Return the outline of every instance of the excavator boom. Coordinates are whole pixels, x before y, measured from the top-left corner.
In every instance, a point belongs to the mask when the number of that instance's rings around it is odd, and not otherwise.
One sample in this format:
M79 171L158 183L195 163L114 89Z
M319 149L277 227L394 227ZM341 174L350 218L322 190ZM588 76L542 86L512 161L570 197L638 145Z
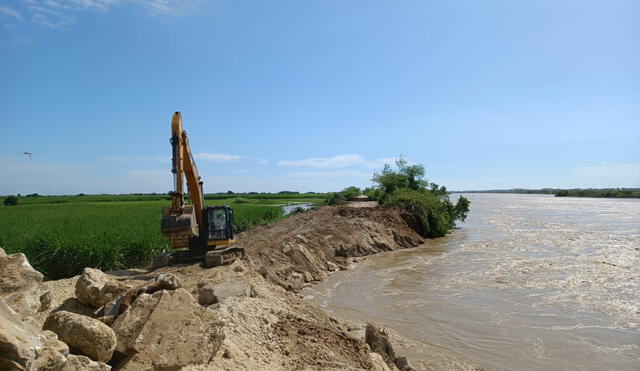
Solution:
M172 248L189 248L189 239L200 235L200 227L202 223L202 210L204 202L201 181L191 155L191 152L186 134L183 129L181 113L176 111L172 118L170 142L172 146L172 169L174 185L174 190L171 194L171 206L163 208L163 217L161 223L161 233L171 239ZM192 205L185 205L184 188L184 178L186 178Z

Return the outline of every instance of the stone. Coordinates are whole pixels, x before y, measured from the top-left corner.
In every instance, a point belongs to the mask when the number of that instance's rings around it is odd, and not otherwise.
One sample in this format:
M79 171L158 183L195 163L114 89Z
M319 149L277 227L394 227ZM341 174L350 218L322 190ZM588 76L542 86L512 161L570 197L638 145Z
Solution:
M224 337L214 311L200 306L189 292L181 287L173 291L163 290L150 294L142 293L129 308L116 319L112 326L118 338L116 351L124 356L123 360L114 366L118 369L125 370L155 369L178 369L186 365L207 363L218 351Z
M67 357L67 361L61 371L111 371L111 366L101 362L94 361L89 358L85 356L79 355L74 355L72 354Z
M129 308L115 319L111 326L114 330L118 338L116 351L121 354L127 355L135 352L135 345L139 335L142 331L149 317L158 305L163 293L159 292L158 295L143 294L139 295Z
M111 358L116 347L117 339L115 332L108 326L100 321L93 318L74 313L63 311L58 311L50 314L47 318L44 324L43 329L52 331L74 351L100 362L108 362Z
M115 321L116 318L117 320L117 316L115 315L107 315L109 316L104 316L97 318L100 321L104 323L109 326L111 326Z
M214 304L218 302L218 300L214 293L213 287L213 283L205 281L199 281L197 285L197 289L198 301L200 305L206 306Z
M365 341L370 347L372 351L378 353L383 359L386 364L392 369L395 365L395 361L396 357L395 352L392 346L387 333L382 328L377 325L372 323L367 323L365 330Z
M57 370L65 364L69 350L68 346L59 340L55 334L49 331L38 331L32 326L19 320L15 311L12 310L4 300L0 299L0 370Z
M230 267L234 272L239 273L243 272L246 270L244 265L242 261L240 260L235 260L230 266Z
M395 361L395 366L401 371L415 371L415 370L409 363L407 357L401 356L402 357L397 357Z
M0 258L0 297L6 296L20 290L24 290L31 287L35 284L41 283L43 279L43 275L34 269L29 263L25 255L21 253L9 255L3 254Z
M372 366L369 370L376 371L391 371L392 369L387 365L383 359L379 354L375 352L371 352L370 354L369 352L370 359Z
M105 273L99 270L91 268L85 268L77 281L75 286L76 290L75 294L79 301L84 304L96 307L95 303L97 302L101 290L108 279Z
M160 290L175 290L181 287L181 285L178 280L176 276L170 273L162 274L157 277L154 282L146 286L145 287L145 293L153 293Z
M5 253L0 255L0 297L17 313L20 320L26 321L40 311L46 310L50 304L50 294L42 286L43 275L34 269L29 263L25 255L21 253L8 255Z
M181 287L181 285L176 276L170 273L162 274L155 278L150 282L140 287L130 288L115 299L110 301L99 307L95 314L98 317L110 316L114 315L116 316L126 311L136 299L139 296L145 293L147 294L151 294L161 290L174 290Z
M334 263L330 261L327 261L326 263L328 272L329 271L332 272L338 271L340 268Z
M38 312L42 312L50 308L52 300L52 296L50 291L45 291L39 298L40 306L38 310Z
M240 349L234 344L230 342L225 342L223 347L222 356L223 357L229 359L233 359L237 358L240 353Z
M227 298L232 297L251 297L251 287L247 282L238 280L216 283L208 280L204 280L197 283L198 301L201 305L209 305L221 302Z
M305 283L309 283L314 281L314 279L311 273L307 271L306 270L303 274L304 280Z
M287 278L285 282L285 288L290 291L298 291L303 288L304 284L304 275L301 273L296 272L292 272Z
M131 287L112 278L98 269L89 268L85 268L76 283L76 296L81 303L98 308L113 300L123 294Z
M99 294L98 299L95 303L94 308L97 304L98 307L103 305L116 299L126 292L132 287L116 280L108 280L101 289Z

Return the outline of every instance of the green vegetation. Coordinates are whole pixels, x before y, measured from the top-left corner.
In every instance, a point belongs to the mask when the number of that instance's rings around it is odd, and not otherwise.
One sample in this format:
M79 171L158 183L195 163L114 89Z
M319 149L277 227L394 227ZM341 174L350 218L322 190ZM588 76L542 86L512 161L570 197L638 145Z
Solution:
M560 189L549 188L535 189L531 189L516 188L512 189L505 189L483 190L474 190L454 191L450 193L498 193L521 194L554 194Z
M444 235L454 228L456 219L464 222L469 211L470 201L464 197L460 197L455 205L450 202L446 187L431 183L423 179L426 169L421 165L408 165L404 158L399 158L396 162L397 171L387 164L380 173L375 173L372 180L377 184L377 188L367 190L370 197L375 196L381 204L397 206L416 215L420 224L420 232L425 237L436 237Z
M607 198L640 198L640 189L634 188L619 188L615 189L580 189L560 190L555 193L555 197L584 197Z
M30 195L19 198L19 206L0 207L0 246L9 253L24 252L33 266L52 279L67 277L80 273L85 266L109 270L145 265L160 251L168 247L168 241L160 233L161 208L170 204L167 195L160 194L148 195L102 195L46 196ZM228 204L234 208L237 230L241 231L276 220L283 217L280 205L293 202L323 203L327 194L272 194L273 198L267 198L268 194L232 194L219 200L217 194L207 196L207 205Z
M599 188L581 189L577 188L573 189L546 188L538 189L527 189L518 188L514 189L490 190L481 190L463 191L459 193L501 193L524 194L552 194L558 197L592 197L615 198L640 198L640 188Z
M363 193L362 192L359 187L352 186L338 192L329 193L326 199L326 203L329 205L340 205L344 204L351 198L359 196Z
M12 196L7 196L4 200L4 205L7 206L14 206L18 204L19 202L18 197L16 196L10 195Z

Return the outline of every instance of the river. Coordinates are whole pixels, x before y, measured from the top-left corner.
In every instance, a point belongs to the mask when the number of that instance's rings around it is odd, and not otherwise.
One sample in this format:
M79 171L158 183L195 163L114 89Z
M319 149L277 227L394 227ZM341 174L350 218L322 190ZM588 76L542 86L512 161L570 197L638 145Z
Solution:
M443 347L489 369L506 370L640 370L640 199L557 198L549 195L467 194L472 203L467 222L449 236L429 241L416 249L391 252L374 256L348 270L334 273L325 281L305 290L305 296L336 316L355 321L375 321L391 327L409 339Z

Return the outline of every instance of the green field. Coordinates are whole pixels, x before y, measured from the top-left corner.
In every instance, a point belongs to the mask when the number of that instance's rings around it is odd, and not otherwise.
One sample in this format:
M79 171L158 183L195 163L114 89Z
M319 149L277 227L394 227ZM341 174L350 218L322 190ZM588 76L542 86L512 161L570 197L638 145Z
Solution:
M168 240L161 235L159 227L162 207L171 204L167 195L87 195L83 196L54 196L20 197L17 206L0 206L0 246L9 253L22 252L27 255L31 264L48 278L53 279L72 276L81 272L83 267L95 267L104 270L111 270L145 265L160 251L168 247ZM239 195L213 194L205 196L207 205L227 204L234 208L237 228L240 231L281 218L282 210L278 205L297 202L323 203L325 194L243 194Z

